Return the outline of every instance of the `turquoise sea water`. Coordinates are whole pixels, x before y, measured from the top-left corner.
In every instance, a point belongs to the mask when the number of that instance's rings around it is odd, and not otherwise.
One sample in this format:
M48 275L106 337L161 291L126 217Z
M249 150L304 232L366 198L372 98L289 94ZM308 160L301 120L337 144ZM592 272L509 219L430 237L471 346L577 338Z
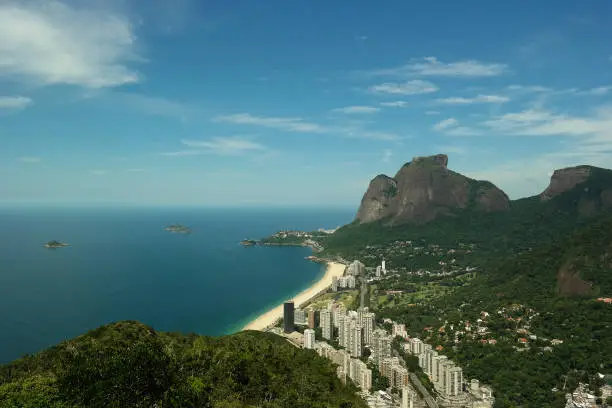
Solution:
M208 335L221 335L236 331L256 316L307 287L324 273L323 267L303 259L312 252L306 248L272 247L243 247L238 243L241 239L262 237L284 228L308 230L335 227L351 221L354 210L290 209L240 209L67 208L32 208L17 209L0 208L0 364L31 353L109 322L120 320L138 320L164 331L193 332ZM194 229L190 235L172 234L161 229L170 223L181 223ZM52 250L45 249L42 244L54 239L69 243L71 247Z

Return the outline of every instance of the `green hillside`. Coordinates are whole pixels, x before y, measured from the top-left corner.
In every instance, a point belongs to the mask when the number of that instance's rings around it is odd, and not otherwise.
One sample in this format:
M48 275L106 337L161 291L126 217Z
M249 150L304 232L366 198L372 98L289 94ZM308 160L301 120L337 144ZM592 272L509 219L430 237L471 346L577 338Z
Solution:
M130 407L209 407L213 408L246 407L326 407L365 407L365 403L355 394L355 387L342 385L331 363L310 350L299 350L277 335L255 332L244 332L219 338L158 332L138 322L128 321L110 324L36 354L0 367L0 406L4 408L21 407L25 408Z
M326 251L320 256L331 255L340 255L350 259L355 257L358 251L368 245L386 244L399 240L420 240L445 245L455 245L460 242L474 243L487 258L510 254L528 248L532 248L549 241L560 234L568 233L585 224L606 209L600 197L603 190L612 188L612 170L591 167L591 176L586 181L548 201L543 201L537 196L511 201L509 211L486 213L473 209L466 209L424 224L405 224L394 226L385 225L385 220L363 224L356 222L346 225L322 241Z

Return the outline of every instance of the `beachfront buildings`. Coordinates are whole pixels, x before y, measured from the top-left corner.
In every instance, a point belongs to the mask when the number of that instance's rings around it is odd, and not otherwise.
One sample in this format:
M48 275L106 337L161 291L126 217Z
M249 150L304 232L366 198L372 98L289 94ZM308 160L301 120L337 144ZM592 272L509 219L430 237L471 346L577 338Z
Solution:
M315 331L312 329L305 329L304 332L304 340L303 344L305 349L314 349L315 341Z
M313 308L308 308L308 326L310 329L314 329L315 327L315 322L316 318L315 311Z
M337 292L338 290L338 278L334 276L332 279L331 288L331 289L333 292Z
M346 274L350 276L360 276L364 274L365 270L365 265L359 261L355 259L346 269Z
M332 311L328 309L324 309L320 311L320 325L322 329L322 337L327 340L333 340L333 332L332 315Z
M283 325L285 333L290 333L294 331L294 302L290 301L284 303L283 310Z
M306 317L306 313L303 309L297 308L294 312L294 325L305 326L307 323Z

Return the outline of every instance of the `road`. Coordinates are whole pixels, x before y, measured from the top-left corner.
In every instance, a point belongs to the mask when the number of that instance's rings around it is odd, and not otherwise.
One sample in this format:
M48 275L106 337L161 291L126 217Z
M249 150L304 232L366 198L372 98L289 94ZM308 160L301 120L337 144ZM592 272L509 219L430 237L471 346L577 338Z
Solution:
M409 373L411 383L415 386L422 395L425 402L429 408L439 408L437 403L426 389L418 378L414 373Z

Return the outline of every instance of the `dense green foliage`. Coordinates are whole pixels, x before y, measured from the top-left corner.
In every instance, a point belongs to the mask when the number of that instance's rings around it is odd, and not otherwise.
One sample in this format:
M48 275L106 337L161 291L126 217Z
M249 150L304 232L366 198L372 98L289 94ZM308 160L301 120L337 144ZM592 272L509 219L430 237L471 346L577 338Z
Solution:
M128 407L272 407L365 407L365 403L358 398L352 385L344 386L337 377L334 366L311 350L299 350L277 335L255 332L244 332L219 338L156 332L145 325L135 322L119 322L102 327L32 356L28 356L0 368L0 406L8 408L19 407L27 408Z
M364 253L377 254L377 247L394 248L395 253L384 257L391 267L407 266L408 270L433 267L440 256L420 255L392 244L397 241L412 241L417 245L438 244L442 249L455 248L457 264L479 268L474 279L458 281L459 276L430 277L400 276L377 283L377 294L384 294L384 290L405 290L402 296L413 300L416 304L396 300L369 302L378 315L406 324L409 332L426 340L430 344L443 347L443 353L463 367L465 378L476 378L494 388L497 408L564 407L564 394L573 391L579 382L588 383L595 390L599 384L596 373L612 373L612 307L595 299L599 297L612 297L612 215L602 199L602 191L612 188L612 172L591 167L591 176L587 181L547 201L536 196L511 202L510 211L487 214L471 209L421 225L387 226L384 221L360 225L354 223L343 227L325 241L326 255L338 254L351 260ZM474 336L460 335L457 344L450 324L458 330L465 321L476 322L484 310L492 315L487 321L487 334ZM524 310L532 310L533 317L523 325L532 337L524 347L517 347L518 335L515 321L508 320L505 310L513 309L514 305L522 305L515 317L524 317ZM417 296L431 292L432 285L453 285L440 296ZM461 244L474 244L475 251L459 255ZM362 261L373 266L381 257L377 255ZM550 339L557 339L564 342L553 346ZM447 321L446 331L437 331Z

